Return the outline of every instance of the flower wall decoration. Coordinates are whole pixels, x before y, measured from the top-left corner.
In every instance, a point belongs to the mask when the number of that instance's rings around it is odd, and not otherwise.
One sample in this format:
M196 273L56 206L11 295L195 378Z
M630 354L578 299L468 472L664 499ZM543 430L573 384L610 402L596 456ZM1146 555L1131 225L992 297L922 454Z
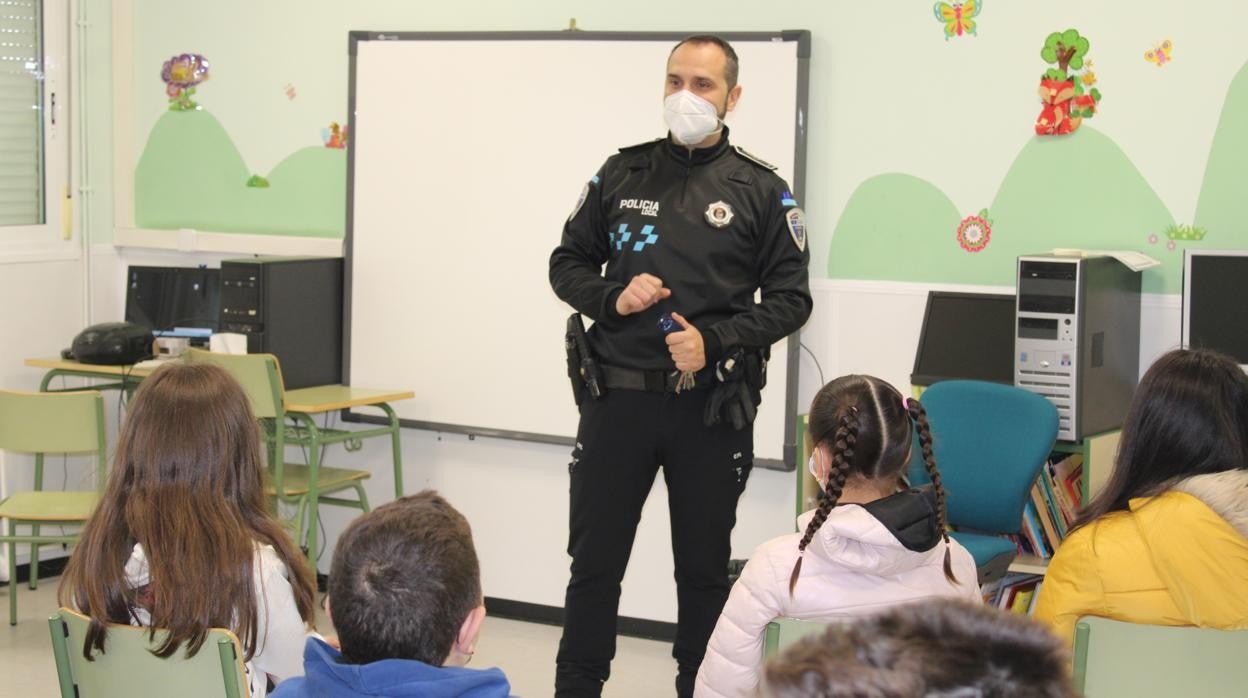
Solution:
M196 92L196 86L209 78L209 63L203 55L187 53L172 57L164 62L161 72L161 79L166 85L166 93L169 99L169 110L175 111L199 110L199 106L192 98Z
M959 224L956 235L959 244L965 251L973 253L983 250L990 242L992 222L988 217L988 209L982 209L979 214L966 217Z

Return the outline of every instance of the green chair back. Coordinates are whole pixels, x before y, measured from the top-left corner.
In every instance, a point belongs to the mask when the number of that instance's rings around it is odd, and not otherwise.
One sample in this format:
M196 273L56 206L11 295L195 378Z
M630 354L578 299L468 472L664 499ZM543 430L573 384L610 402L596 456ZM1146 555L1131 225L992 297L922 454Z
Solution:
M807 636L821 633L828 627L829 623L786 618L778 618L767 624L764 641L764 658L770 658L778 654L790 645Z
M183 698L245 698L248 694L240 642L234 634L225 629L211 629L204 644L194 657L187 658L181 648L166 660L151 653L161 639L161 631L157 632L155 644L149 640L149 629L118 625L110 625L103 653L94 653L92 662L84 659L83 650L89 619L71 610L63 608L48 619L60 690L62 698L163 698L173 695Z
M276 357L270 354L251 354L235 355L211 352L192 348L186 352L186 361L193 363L211 363L226 369L242 386L250 401L255 416L260 419L280 418L284 416L284 386Z
M0 390L0 450L34 453L33 491L14 492L0 502L0 517L7 518L7 525L0 533L0 538L7 555L9 585L7 589L10 626L17 623L17 545L22 542L30 546L28 587L37 588L39 573L39 550L42 545L71 543L77 538L77 531L65 532L63 524L78 525L86 521L105 485L107 466L103 398L98 391L79 391L60 393L31 393ZM48 453L81 453L95 451L95 491L43 491L44 456ZM29 534L19 536L19 527L29 529ZM54 532L43 525L57 525Z
M1248 693L1248 630L1232 631L1190 627L1173 627L1135 624L1095 617L1083 617L1077 622L1074 649L1074 687L1089 698L1107 698L1149 696L1200 696L1204 698L1243 696Z
M34 393L0 390L0 449L36 453L72 453L94 451L104 454L104 417L103 398L98 391L89 391L58 393Z

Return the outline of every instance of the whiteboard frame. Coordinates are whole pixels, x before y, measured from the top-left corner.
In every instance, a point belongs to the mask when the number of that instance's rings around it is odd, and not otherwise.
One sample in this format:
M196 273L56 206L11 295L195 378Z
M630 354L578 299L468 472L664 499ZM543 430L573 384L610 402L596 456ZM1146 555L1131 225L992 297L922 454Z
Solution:
M641 41L666 41L674 44L695 32L621 32L572 30L556 31L507 31L385 32L353 30L349 32L348 124L346 210L344 248L344 275L342 373L344 384L350 385L352 312L355 170L357 57L359 43L371 41ZM797 97L793 181L789 183L798 200L805 201L806 162L811 34L809 30L784 30L773 32L710 32L730 42L759 41L797 42ZM782 459L756 458L754 465L761 468L788 471L795 470L797 459L800 332L785 338L786 363ZM489 437L570 446L576 442L574 437L408 419L399 420L403 427L443 433L464 434L470 438ZM345 421L384 423L385 418L344 410Z

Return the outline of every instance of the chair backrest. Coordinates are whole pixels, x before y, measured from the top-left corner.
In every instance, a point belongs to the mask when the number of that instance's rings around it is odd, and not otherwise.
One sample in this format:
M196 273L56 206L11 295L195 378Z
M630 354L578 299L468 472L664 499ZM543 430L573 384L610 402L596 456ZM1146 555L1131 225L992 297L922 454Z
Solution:
M1248 695L1248 630L1232 631L1190 627L1171 627L1135 624L1094 617L1083 617L1077 622L1074 649L1074 678L1077 691L1094 698L1107 698L1145 696L1196 696L1211 698Z
M149 629L118 625L109 626L104 653L96 652L90 662L83 657L84 642L89 624L89 618L63 607L48 620L62 698L154 698L175 695L179 698L245 698L248 694L240 642L234 634L225 629L211 629L204 644L194 657L186 658L184 649L180 649L167 659L161 659L149 651L160 643L161 631L157 632L155 644L149 640Z
M271 354L228 354L211 352L193 348L186 351L186 361L194 363L211 363L225 368L242 386L249 398L255 416L262 419L284 416L284 386L276 357Z
M107 464L103 395L97 391L81 391L58 393L34 393L0 390L0 449L40 454L45 453L73 453L96 452L96 488L102 491Z
M766 628L764 642L764 657L769 658L778 654L786 648L804 637L822 632L830 625L825 622L803 620L787 618L778 618L768 623Z
M104 429L104 412L103 399L99 391L88 391L57 393L35 393L0 390L0 449L29 452L64 453L103 451Z
M947 495L948 520L952 524L991 533L1019 533L1024 506L1031 487L1049 455L1056 440L1058 421L1057 409L1045 398L1019 388L990 382L956 380L937 383L923 393L921 400L927 411L933 437L935 458ZM926 483L928 478L916 443L909 466L911 482Z

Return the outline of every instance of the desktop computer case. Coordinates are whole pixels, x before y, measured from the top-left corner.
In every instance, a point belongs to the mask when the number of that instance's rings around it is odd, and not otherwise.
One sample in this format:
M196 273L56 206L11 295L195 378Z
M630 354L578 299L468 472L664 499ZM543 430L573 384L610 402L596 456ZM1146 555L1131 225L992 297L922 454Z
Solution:
M1072 441L1120 427L1139 377L1141 275L1110 257L1073 258L1039 254L1018 258L1015 342L1015 385L1047 397L1059 412L1059 440ZM1074 293L1073 303L1066 303L1058 296L1029 292L1037 278L1049 276L1050 290L1066 288Z
M294 389L318 385L342 383L342 347L343 260L339 258L303 258L257 257L222 261L221 267L222 290L220 331L241 333L247 336L247 353L271 353L278 357L286 388Z

